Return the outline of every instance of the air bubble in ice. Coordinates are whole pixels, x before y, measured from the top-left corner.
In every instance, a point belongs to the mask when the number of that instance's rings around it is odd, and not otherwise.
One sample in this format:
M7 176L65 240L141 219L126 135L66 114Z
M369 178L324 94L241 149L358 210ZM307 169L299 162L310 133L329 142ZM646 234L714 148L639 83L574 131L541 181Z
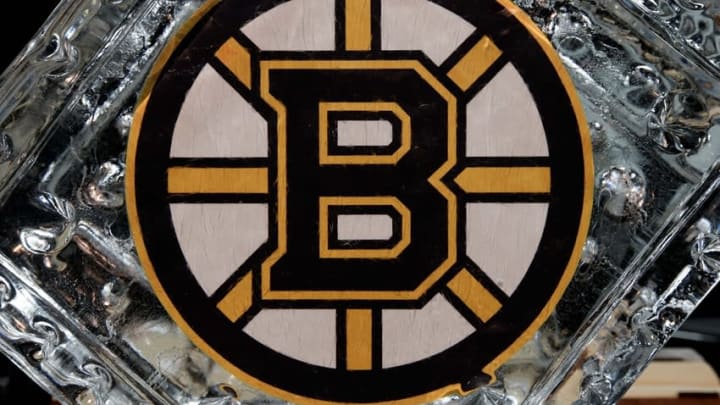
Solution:
M123 189L125 168L122 163L115 161L109 161L102 164L85 187L83 191L84 200L90 205L105 208L118 208L124 206L124 193Z
M588 237L583 247L581 259L581 264L585 265L594 262L598 254L599 248L596 240L592 237Z
M114 123L115 128L118 132L118 133L124 137L128 135L132 123L133 117L133 110L129 109L120 114L115 120Z
M20 240L23 247L28 251L35 254L45 254L56 253L66 246L68 241L67 235L64 234L64 228L61 226L49 228L25 228L20 231Z
M101 292L103 306L109 310L124 306L128 301L125 295L127 289L123 282L119 280L114 280L103 285Z
M577 59L581 58L584 56L588 55L591 50L586 41L584 41L581 37L574 35L568 35L560 40L559 43L560 48L567 54Z
M643 207L645 203L646 193L646 182L642 175L636 171L632 169L624 167L612 167L601 173L599 181L599 203L604 209L606 213L617 218L638 219L644 215Z
M78 394L75 400L78 405L93 405L97 404L97 401L94 394L91 389L86 389Z
M625 76L623 85L627 88L624 97L634 106L643 109L643 113L651 109L663 92L663 87L658 74L655 69L649 66L640 64L633 67L629 73Z

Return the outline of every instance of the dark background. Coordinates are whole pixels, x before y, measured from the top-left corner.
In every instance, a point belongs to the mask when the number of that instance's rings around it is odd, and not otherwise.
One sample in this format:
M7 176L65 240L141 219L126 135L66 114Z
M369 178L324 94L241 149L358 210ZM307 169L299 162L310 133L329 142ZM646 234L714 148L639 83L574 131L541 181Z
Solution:
M698 350L709 363L713 365L716 371L720 370L720 293L716 289L696 311L675 338L671 340L670 346L689 346ZM13 20L13 24L0 24L0 37L4 39L0 44L0 70L4 70L19 53L39 28L57 4L58 0L21 0L13 3L13 10L19 10L19 14L6 16ZM49 396L40 389L19 370L10 363L4 356L0 354L0 404L12 403L20 397L27 404L48 404L52 401Z

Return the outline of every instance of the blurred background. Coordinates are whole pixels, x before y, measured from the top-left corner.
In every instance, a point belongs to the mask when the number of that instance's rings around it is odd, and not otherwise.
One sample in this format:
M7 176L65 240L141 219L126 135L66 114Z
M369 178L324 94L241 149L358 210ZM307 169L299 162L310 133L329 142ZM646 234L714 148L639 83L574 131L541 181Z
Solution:
M717 289L708 297L670 342L669 347L683 347L695 349L716 372L720 372L720 293ZM6 17L14 19L13 24L0 24L2 43L0 47L0 65L3 71L22 50L52 11L59 1L55 0L27 0L14 3L13 10L20 10L20 14ZM51 404L51 397L38 387L4 357L0 354L0 404L12 404L14 399L21 398L27 404ZM685 399L682 403L695 404L720 403L717 394L709 395L690 392L681 393ZM622 402L629 404L642 404L679 403L653 400L651 401L635 399Z

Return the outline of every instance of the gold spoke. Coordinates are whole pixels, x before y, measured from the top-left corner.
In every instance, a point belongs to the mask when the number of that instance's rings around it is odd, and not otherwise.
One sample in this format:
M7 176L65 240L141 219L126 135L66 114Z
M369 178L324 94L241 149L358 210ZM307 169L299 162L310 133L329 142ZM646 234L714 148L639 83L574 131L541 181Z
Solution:
M452 67L448 73L448 77L452 80L464 91L471 87L503 53L493 42L489 37L484 36L466 53L456 65Z
M448 284L449 288L465 305L469 309L482 321L486 322L496 314L502 307L501 303L471 274L466 269L462 269Z
M231 71L242 84L249 89L251 88L252 82L251 56L248 50L246 49L234 39L230 37L218 50L215 55L220 62Z
M467 193L549 193L551 184L550 167L467 167L455 179L455 181L461 189Z
M268 168L205 168L183 167L170 167L168 171L168 193L174 194L268 194Z
M372 368L372 311L367 309L348 309L346 313L346 348L347 370L368 370Z
M252 274L249 273L243 277L217 305L217 307L231 322L235 322L252 306Z
M371 23L372 19L371 12L371 0L345 0L345 36L346 50L361 51L366 50L370 50L372 41Z

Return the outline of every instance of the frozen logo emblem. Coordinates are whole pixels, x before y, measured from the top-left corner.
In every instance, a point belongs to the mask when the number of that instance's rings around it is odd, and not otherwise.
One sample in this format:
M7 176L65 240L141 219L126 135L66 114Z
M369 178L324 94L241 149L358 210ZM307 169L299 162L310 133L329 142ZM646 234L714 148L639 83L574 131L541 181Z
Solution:
M293 402L426 402L451 393L465 393L492 380L495 372L544 323L573 275L588 226L592 192L592 166L589 142L578 98L552 47L526 16L507 1L427 0L228 0L206 5L159 57L137 108L128 153L127 193L131 227L138 253L159 299L195 344L246 383Z

